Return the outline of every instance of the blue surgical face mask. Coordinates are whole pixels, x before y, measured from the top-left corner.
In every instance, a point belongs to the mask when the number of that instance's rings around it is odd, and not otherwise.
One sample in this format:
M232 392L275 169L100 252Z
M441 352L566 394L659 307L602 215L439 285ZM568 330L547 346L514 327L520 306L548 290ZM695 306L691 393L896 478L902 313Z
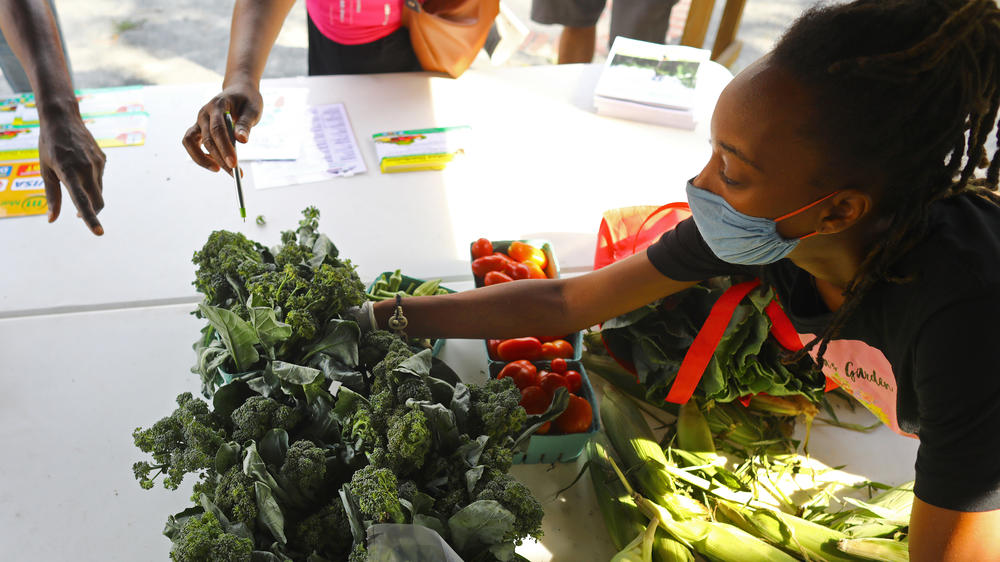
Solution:
M777 222L791 217L823 201L837 193L832 193L799 209L775 219L771 219L749 216L734 209L724 198L709 191L696 187L688 180L686 191L689 205L698 230L709 247L718 258L729 263L744 265L764 265L776 262L787 256L797 245L801 239L812 236L814 232L800 238L785 239L777 232Z

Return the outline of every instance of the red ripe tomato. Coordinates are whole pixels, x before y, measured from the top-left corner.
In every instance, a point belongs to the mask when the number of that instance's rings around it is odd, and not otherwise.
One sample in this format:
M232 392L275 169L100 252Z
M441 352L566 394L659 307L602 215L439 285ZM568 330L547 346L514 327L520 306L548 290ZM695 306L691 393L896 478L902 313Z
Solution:
M542 344L542 356L549 359L560 358L568 358L573 356L573 348L571 344L565 340L559 340L548 342Z
M544 390L538 386L529 386L521 390L521 397L520 404L525 410L527 414L531 415L544 413L549 407L551 400Z
M533 360L541 357L541 344L535 337L527 337L502 340L497 347L497 353L500 359L506 361L511 361L521 359Z
M497 350L497 347L502 340L498 339L487 339L486 343L488 354L491 359L498 359L499 357Z
M491 242L485 238L480 238L471 244L471 254L474 259L484 257L493 254L493 247Z
M569 403L566 409L555 421L555 425L558 430L564 433L580 433L588 431L592 423L593 415L593 411L589 402L584 398L574 395L569 395Z
M567 363L564 358L556 358L551 361L550 368L552 372L560 373L561 374L566 372L568 368Z
M515 260L505 253L497 251L495 251L492 255L500 258L506 261L510 262L517 263L517 260Z
M505 273L515 280L526 279L530 278L530 272L528 267L522 263L508 263L504 270Z
M569 391L574 394L578 393L582 386L582 376L579 372L572 370L567 370L562 374L567 384Z
M518 360L509 363L504 366L496 378L500 379L510 377L514 380L516 386L521 389L538 384L538 372L536 367L530 361L524 360Z
M506 262L503 258L497 257L495 254L474 259L471 265L472 270L475 276L482 278L489 272L494 271L502 271Z
M498 271L490 271L485 274L484 281L484 285L488 286L512 281L515 280L508 275L502 272Z
M546 422L540 426L534 433L543 435L549 433L551 428L552 422Z
M547 392L550 397L555 393L556 389L561 387L570 390L565 379L561 374L549 372L543 375L539 376L538 385Z

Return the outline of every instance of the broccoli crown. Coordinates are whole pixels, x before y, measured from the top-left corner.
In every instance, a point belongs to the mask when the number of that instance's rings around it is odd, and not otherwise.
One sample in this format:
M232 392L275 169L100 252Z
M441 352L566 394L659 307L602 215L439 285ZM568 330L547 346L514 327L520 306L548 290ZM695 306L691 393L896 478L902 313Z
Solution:
M481 455L479 463L489 468L497 470L506 473L510 469L513 464L513 450L504 446L488 446Z
M265 249L258 244L247 239L243 234L220 230L212 233L201 251L195 252L192 261L197 267L195 285L198 291L204 294L209 302L215 305L224 304L227 300L237 296L230 282L249 278L270 269L265 263L262 253Z
M317 554L333 560L343 560L352 544L352 537L349 522L344 508L339 496L335 496L333 501L328 505L304 518L294 529L293 535L300 550Z
M390 463L394 473L402 475L419 469L423 466L425 459L433 444L433 435L425 415L419 408L410 408L399 412L390 418L389 426L387 434L387 449Z
M346 562L367 562L368 558L368 554L366 549L363 543L360 542L354 545L348 558Z
M152 454L155 464L140 462L133 465L134 474L144 489L152 489L154 477L166 473L163 484L167 489L176 489L182 481L185 474L214 467L216 451L225 441L225 433L218 418L204 401L193 397L192 393L183 393L176 398L178 408L169 416L160 420L148 429L136 428L133 435L135 445L143 451ZM157 472L150 476L153 469Z
M395 393L396 382L393 373L402 363L413 355L412 351L403 340L396 338L391 343L382 360L377 363L372 369L373 380L372 383L371 394L374 395L386 390Z
M544 513L540 504L527 487L512 476L497 470L488 470L485 476L487 480L485 484L476 496L476 500L495 500L515 515L515 523L512 536L504 537L508 540L513 540L520 544L521 540L529 536L539 538L542 534L541 524Z
M300 421L302 414L299 410L291 408L272 399L258 395L249 398L239 407L234 410L231 417L234 425L232 436L234 441L241 443L251 440L258 441L272 428L291 429Z
M409 376L398 382L396 389L396 400L399 405L405 405L408 399L412 399L418 401L432 401L432 393L427 383L420 377Z
M326 473L326 455L323 449L315 446L313 442L308 440L300 440L295 442L289 447L283 464L280 469L280 474L297 487L302 494L308 501L319 497L324 488Z
M511 377L501 379L491 379L485 384L481 386L471 385L470 390L471 403L470 414L470 435L487 435L494 440L502 440L506 437L513 437L519 432L525 423L527 418L525 411L519 404L521 396Z
M378 523L405 523L405 518L402 511L402 506L399 501L397 480L395 475L391 470L384 468L377 468L373 465L368 465L354 473L349 484L350 489L357 499L359 509L364 517Z
M435 499L434 508L446 518L449 518L469 503L468 495L464 487L458 487L449 489L443 496Z
M412 502L415 495L419 492L419 488L413 480L406 480L399 484L398 489L399 498Z
M170 556L176 562L249 562L252 556L253 540L238 537L223 530L220 523L213 513L207 512L200 516L189 518L180 531L175 541Z
M384 330L373 330L362 334L359 344L359 356L360 362L368 368L372 368L382 360L393 346L394 342L401 342L400 338L391 332Z
M244 474L240 466L236 464L220 477L219 482L216 488L214 498L215 504L232 520L244 523L251 529L258 514L258 509L253 479Z

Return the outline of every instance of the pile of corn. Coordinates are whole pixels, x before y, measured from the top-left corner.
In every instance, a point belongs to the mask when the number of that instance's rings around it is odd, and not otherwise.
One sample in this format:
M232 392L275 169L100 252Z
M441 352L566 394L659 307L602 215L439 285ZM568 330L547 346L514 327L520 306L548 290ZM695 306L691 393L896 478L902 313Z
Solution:
M792 454L764 456L756 453L740 460L736 469L726 469L731 459L716 454L714 436L738 430L752 433L741 437L751 441L761 436L753 434L752 424L724 427L725 419L714 412L715 426L711 425L695 400L681 406L676 423L676 433L666 450L659 444L641 411L629 397L607 385L599 411L605 427L605 438L593 440L588 447L592 482L608 531L619 551L612 562L650 562L693 561L697 555L713 560L740 562L877 560L884 561L908 561L906 534L913 494L912 483L888 490L866 501L844 497L841 510L832 509L834 485L819 485L805 501L793 500L782 485L795 476L817 479L820 473L812 468L807 458ZM728 416L739 415L741 406L720 409ZM756 440L767 445L767 439Z

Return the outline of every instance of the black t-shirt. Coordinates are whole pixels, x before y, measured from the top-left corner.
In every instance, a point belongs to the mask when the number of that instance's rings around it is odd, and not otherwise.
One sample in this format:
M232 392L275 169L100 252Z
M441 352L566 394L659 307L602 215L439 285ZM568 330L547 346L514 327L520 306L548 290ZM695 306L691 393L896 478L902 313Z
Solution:
M962 511L1000 510L1000 207L976 196L963 195L934 203L927 236L897 263L896 271L913 279L903 284L883 282L869 290L824 356L824 371L862 402L894 430L920 438L916 464L915 494L931 505ZM718 275L742 273L757 276L774 287L789 317L800 334L819 334L832 317L816 290L809 274L786 259L767 266L739 266L720 261L706 244L690 218L649 247L646 254L659 272L676 281L695 281Z

